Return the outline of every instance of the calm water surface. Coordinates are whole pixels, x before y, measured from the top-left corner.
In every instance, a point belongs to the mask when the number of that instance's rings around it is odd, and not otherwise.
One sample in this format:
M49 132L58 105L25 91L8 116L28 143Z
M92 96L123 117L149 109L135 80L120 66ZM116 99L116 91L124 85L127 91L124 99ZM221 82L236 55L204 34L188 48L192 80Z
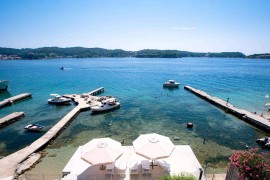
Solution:
M229 97L231 103L238 107L259 113L269 114L264 104L270 101L267 97L270 93L270 60L227 59L205 58L157 59L113 58L99 58L95 59L75 59L4 61L0 61L0 79L10 80L8 92L0 92L0 100L25 92L32 92L33 98L0 110L1 117L16 111L24 111L26 116L22 120L0 130L0 156L5 156L28 145L43 134L24 132L24 126L33 122L45 125L47 131L76 105L57 107L46 103L50 93L67 94L88 92L101 86L105 87L105 92L101 95L114 95L121 103L121 108L109 113L91 116L89 111L81 113L68 128L63 131L47 150L49 155L35 168L44 171L61 171L77 147L84 144L93 138L104 137L110 137L120 141L124 139L126 145L132 145L132 141L136 139L140 134L153 132L165 135L172 138L179 136L180 140L173 140L174 144L189 144L195 153L203 167L207 167L209 171L225 167L232 149L245 149L247 144L250 147L257 147L255 140L259 137L266 136L266 134L229 114L224 112L185 90L183 85L189 85L207 92L212 95L225 100ZM181 82L180 88L172 90L162 88L162 83L170 79ZM185 127L187 122L194 122L194 130L189 130ZM65 71L58 70L62 66L67 67ZM58 160L55 166L50 162Z

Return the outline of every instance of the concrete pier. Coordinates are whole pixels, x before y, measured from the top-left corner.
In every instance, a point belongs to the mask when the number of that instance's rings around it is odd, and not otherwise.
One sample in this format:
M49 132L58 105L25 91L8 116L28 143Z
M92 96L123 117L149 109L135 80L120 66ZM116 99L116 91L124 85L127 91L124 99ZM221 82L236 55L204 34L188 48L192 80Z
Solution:
M208 95L207 93L197 89L193 88L189 86L185 86L184 88L189 91L201 98L207 101L223 110L228 113L230 113L239 118L260 129L266 132L266 133L270 133L270 124L269 120L250 112L243 109L236 108L235 106L220 99L219 98Z
M86 94L93 96L94 96L103 92L104 92L104 87L101 87L97 89Z
M70 97L79 104L71 111L65 116L55 125L47 132L41 137L28 146L10 155L5 157L2 159L0 159L0 179L4 178L8 178L12 179L15 174L16 176L16 169L17 165L21 163L27 159L31 154L36 152L46 147L51 140L57 137L67 124L69 124L81 111L86 109L90 109L91 103L89 103L89 99L94 98L90 96L89 97L85 97L81 95L76 95L72 94L74 95L66 95L64 96ZM104 88L100 88L96 90L96 93L100 93L104 91ZM94 92L93 90L89 93Z
M14 103L27 99L32 97L31 93L22 93L24 94L17 95L4 100L0 102L0 108L2 108L6 106L12 105Z
M8 115L2 118L0 118L0 128L8 125L12 123L17 121L23 117L24 117L24 112L15 112L13 113Z

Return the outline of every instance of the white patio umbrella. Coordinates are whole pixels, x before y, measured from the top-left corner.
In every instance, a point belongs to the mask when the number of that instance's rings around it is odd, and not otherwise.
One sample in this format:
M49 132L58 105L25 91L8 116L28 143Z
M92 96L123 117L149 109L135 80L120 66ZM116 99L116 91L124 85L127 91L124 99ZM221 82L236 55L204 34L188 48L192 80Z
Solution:
M174 145L169 138L169 137L164 136L154 133L150 134L141 135L134 141L133 142L133 146L135 150L136 153L149 159L154 160L162 158L165 158L170 156L175 147Z
M122 144L110 138L100 138L98 139L94 139L90 141L86 144L82 146L81 159L82 159L87 162L93 164L91 165L107 164L112 163L123 154L123 150L121 145Z

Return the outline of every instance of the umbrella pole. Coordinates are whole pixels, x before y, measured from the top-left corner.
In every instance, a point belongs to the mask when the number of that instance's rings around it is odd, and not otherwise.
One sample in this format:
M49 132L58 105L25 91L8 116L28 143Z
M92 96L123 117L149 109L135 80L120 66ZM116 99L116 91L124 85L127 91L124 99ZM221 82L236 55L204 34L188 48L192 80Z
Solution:
M153 167L158 165L154 165L154 160L152 159L150 167L151 165L153 170L155 168Z

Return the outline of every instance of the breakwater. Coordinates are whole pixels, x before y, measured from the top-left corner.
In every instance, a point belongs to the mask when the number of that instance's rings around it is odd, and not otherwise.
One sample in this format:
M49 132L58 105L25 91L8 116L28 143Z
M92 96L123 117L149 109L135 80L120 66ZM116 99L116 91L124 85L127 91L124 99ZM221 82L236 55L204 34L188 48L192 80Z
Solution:
M30 93L25 93L21 94L11 97L0 102L0 108L1 108L12 105L14 103L16 103L20 101L25 100L32 97L32 94Z
M266 119L262 117L243 109L240 109L231 104L227 101L225 101L216 97L210 95L205 92L194 88L190 86L186 86L183 88L189 91L201 98L207 101L223 110L228 113L230 113L237 117L262 130L266 132L266 133L270 133L270 122Z
M2 118L0 118L0 128L8 125L12 123L17 121L23 117L24 117L24 112L15 112L13 113L12 113Z

